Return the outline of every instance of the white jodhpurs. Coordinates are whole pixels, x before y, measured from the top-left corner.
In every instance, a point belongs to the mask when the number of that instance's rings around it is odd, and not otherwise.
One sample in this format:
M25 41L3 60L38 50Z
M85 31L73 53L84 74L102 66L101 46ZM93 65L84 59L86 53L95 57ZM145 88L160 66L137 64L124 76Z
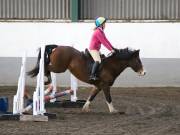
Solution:
M95 50L91 50L89 51L94 61L101 63L101 60L99 51Z

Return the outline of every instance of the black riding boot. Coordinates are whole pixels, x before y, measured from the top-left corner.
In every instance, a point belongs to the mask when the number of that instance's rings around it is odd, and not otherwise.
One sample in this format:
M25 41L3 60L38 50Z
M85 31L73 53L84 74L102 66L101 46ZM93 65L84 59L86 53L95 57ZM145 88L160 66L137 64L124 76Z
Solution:
M90 77L89 81L90 79L90 81L94 81L98 80L97 73L97 71L99 67L99 62L97 61L93 64Z

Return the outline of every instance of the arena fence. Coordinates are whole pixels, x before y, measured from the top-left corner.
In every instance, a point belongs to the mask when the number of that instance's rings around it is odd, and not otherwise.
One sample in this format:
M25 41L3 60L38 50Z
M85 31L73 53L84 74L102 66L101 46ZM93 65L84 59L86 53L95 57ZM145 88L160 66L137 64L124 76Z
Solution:
M64 20L71 19L72 21L85 20L91 20L99 16L104 16L112 20L176 20L180 20L180 0L0 0L0 19L18 19L25 20L23 19L36 20L50 19L53 20Z

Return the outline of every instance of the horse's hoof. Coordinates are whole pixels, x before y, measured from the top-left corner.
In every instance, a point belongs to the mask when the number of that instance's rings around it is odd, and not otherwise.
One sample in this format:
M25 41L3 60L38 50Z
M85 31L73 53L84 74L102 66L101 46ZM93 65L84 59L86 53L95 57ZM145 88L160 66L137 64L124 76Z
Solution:
M115 109L110 112L111 114L115 114L119 113L119 111Z
M118 114L122 115L126 113L125 112L116 110L113 111L109 113L112 114Z
M90 109L86 107L83 107L82 110L82 112L90 112Z

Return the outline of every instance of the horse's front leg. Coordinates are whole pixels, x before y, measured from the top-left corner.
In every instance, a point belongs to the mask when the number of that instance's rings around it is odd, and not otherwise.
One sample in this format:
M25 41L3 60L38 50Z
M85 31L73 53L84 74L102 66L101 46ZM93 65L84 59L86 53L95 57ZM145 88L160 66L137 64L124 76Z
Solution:
M101 90L95 87L91 90L91 93L87 100L82 109L83 112L88 112L91 110L89 108L90 104L99 92Z
M118 110L115 109L112 103L112 100L110 92L110 88L111 87L107 86L103 88L103 91L106 99L106 103L107 103L110 113L118 113Z

